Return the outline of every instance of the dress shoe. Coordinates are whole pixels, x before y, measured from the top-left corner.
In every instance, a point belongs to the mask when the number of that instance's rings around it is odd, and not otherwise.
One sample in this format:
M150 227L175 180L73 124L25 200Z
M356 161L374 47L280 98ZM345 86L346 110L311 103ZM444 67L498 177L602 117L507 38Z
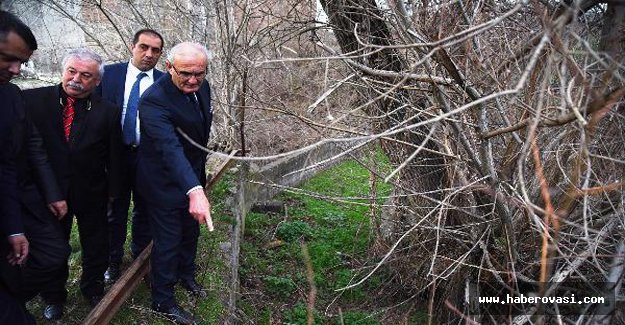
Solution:
M177 305L172 306L174 307L166 308L154 308L155 311L162 313L170 320L178 324L196 324L197 321L194 315Z
M120 270L120 265L112 262L104 274L104 280L106 284L111 284L115 282L119 279L121 273Z
M186 281L181 279L180 284L185 290L186 290L194 296L201 298L203 298L207 297L207 293L205 288L194 280L190 280Z
M50 304L45 307L43 311L43 315L46 320L52 321L61 319L63 315L63 304Z
M98 304L101 300L103 296L101 295L95 295L93 296L85 297L89 304L92 308L98 305Z

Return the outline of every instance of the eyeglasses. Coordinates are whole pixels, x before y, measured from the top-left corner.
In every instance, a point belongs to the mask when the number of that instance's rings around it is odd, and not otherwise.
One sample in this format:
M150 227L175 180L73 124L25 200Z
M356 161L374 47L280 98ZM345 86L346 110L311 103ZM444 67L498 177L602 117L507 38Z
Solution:
M178 75L180 77L185 80L188 80L194 77L198 80L200 80L204 79L207 73L207 70L206 70L202 72L195 73L186 71L178 71L173 64L171 66L173 69Z

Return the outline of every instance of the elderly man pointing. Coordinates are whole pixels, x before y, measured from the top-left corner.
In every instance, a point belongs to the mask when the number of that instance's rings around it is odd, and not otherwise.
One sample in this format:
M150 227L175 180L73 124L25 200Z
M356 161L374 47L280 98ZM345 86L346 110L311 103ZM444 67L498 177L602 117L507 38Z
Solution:
M205 296L204 289L195 280L195 261L200 223L206 223L209 230L213 229L209 203L204 192L206 153L189 142L184 135L202 145L207 144L212 118L209 86L205 78L207 71L208 57L206 48L200 44L186 42L173 46L167 58L166 65L167 73L146 90L141 98L139 105L142 142L138 152L136 190L146 204L146 208L151 220L154 243L151 260L152 290L152 308L167 315L172 320L181 324L195 324L195 317L177 304L173 293L176 282L195 296Z

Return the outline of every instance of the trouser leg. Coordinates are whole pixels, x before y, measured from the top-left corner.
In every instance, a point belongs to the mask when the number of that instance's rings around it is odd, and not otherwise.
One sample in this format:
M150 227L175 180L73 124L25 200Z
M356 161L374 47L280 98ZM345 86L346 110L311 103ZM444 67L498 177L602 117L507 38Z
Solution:
M67 280L69 277L69 267L67 262L60 267L58 273L58 277L50 280L40 293L44 301L48 304L64 304L67 298L67 291L65 287ZM68 214L59 222L64 242L69 244L69 240L73 222L73 216L72 212L68 212Z
M58 220L47 208L42 202L38 204L32 204L27 208L22 208L22 219L24 223L25 233L29 242L29 256L25 265L21 268L22 282L21 298L25 301L30 300L40 292L44 292L49 289L64 287L64 283L59 282L64 278L70 252L70 248L69 243ZM63 294L59 295L62 299ZM56 285L50 285L57 282Z
M174 287L178 279L179 257L179 252L181 248L182 236L182 224L180 221L181 210L168 210L148 208L148 212L152 221L154 240L154 244L151 257L152 293L152 305L156 308L169 308L176 304L174 293Z
M126 186L126 187L120 196L113 201L111 214L108 217L108 227L109 243L110 247L109 252L109 259L110 263L121 264L124 253L124 245L126 240L129 208L131 195L130 192L130 188Z
M132 218L132 234L131 251L134 258L137 258L149 243L152 239L152 232L150 223L150 219L146 210L145 205L139 196L134 196L133 200L134 202L134 206Z
M104 282L103 275L108 265L108 257L109 250L106 211L106 206L102 205L98 207L94 207L87 212L83 212L77 213L77 220L81 246L82 250L82 272L80 284L81 291L84 296L89 297L103 294L104 290Z
M195 261L197 250L197 246L199 234L199 224L189 213L185 211L182 216L181 221L182 225L182 236L181 247L179 255L179 261L178 278L182 280L193 280L195 276L195 272L196 268Z
M6 292L0 289L0 324L23 325L35 325L36 323L35 318L28 312L23 304L17 299Z

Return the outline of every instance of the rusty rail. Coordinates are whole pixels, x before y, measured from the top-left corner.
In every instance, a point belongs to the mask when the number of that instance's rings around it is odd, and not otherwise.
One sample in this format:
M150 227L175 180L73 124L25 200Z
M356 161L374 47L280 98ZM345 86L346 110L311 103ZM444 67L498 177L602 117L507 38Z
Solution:
M153 244L151 241L141 254L132 263L129 267L108 291L97 306L92 309L83 322L83 325L103 325L108 324L126 300L134 291L140 282L148 273L150 269L149 261ZM237 155L238 150L231 152L230 157L221 164L214 175L207 182L205 191L210 190L225 173L228 168L235 161L231 158Z

